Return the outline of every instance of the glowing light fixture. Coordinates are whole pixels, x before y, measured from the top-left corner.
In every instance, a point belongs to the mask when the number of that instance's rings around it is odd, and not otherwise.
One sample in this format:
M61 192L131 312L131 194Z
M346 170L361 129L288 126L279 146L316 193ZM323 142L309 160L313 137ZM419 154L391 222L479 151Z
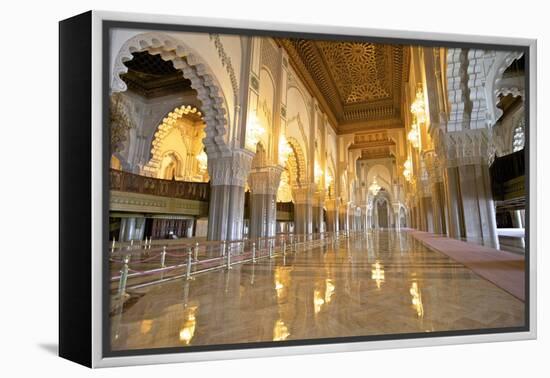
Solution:
M381 189L381 187L377 182L376 175L373 179L373 181L369 187L369 190L375 197Z
M315 162L314 169L314 179L316 183L319 183L324 173L319 164L316 160Z
M406 161L404 163L404 167L403 174L406 180L409 182L412 180L412 162L409 156Z
M426 119L425 108L425 104L423 92L421 86L418 86L415 100L411 105L411 111L416 117L419 123L424 123Z
M419 126L417 122L415 122L411 125L411 129L407 135L407 138L411 144L415 149L418 149L420 145L420 137Z
M329 171L326 175L325 178L325 186L327 190L329 190L331 183L332 185L333 179L333 178Z
M250 114L247 126L245 142L245 147L250 150L255 152L258 143L266 131L259 121L257 116L255 112Z
M279 139L279 147L278 145L279 153L279 164L283 166L285 165L288 159L293 152L293 151L284 134L285 133L281 133Z
M207 162L208 160L207 155L204 149L196 156L196 158L198 162L198 167L201 172L205 172L207 169Z

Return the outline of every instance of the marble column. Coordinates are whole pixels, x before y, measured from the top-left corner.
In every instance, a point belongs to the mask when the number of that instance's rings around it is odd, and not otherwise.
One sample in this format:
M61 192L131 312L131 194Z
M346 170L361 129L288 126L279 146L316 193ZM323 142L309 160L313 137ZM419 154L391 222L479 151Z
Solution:
M283 169L279 166L267 166L269 167L255 168L250 171L249 179L249 183L251 191L250 202L250 223L249 238L270 237L276 235L276 195L280 180L280 176Z
M462 202L460 194L458 167L449 167L445 169L444 175L445 199L446 203L447 229L447 235L450 237L459 239L464 236L463 229L464 220L462 210Z
M312 205L312 229L313 233L318 233L322 232L323 212L323 197L319 191L314 193Z
M339 229L340 231L344 231L348 230L347 215L347 206L342 204L338 205L338 216L339 222L338 220Z
M294 208L294 234L310 234L312 231L312 196L313 192L310 185L304 185L300 186L296 185L292 189L295 201Z
M510 213L512 221L512 226L515 228L523 228L523 224L520 210L511 210Z
M432 196L423 196L420 200L421 204L422 218L422 230L427 232L434 233L433 219Z
M332 199L328 199L324 201L326 206L327 212L327 227L326 231L331 232L335 232L338 228L338 214L336 208L336 200Z
M254 154L247 150L239 149L232 152L231 156L208 158L208 166L209 174L211 179L210 183L211 187L209 205L208 229L207 236L208 240L237 240L242 239L243 227L244 203L244 187Z
M499 247L496 223L495 209L490 184L490 177L488 165L483 164L468 164L459 167L460 185L464 217L465 233L466 238L476 241L482 241L486 245L495 248Z
M433 182L432 185L432 202L433 224L433 232L437 234L446 234L445 210L444 201L444 197L443 182Z

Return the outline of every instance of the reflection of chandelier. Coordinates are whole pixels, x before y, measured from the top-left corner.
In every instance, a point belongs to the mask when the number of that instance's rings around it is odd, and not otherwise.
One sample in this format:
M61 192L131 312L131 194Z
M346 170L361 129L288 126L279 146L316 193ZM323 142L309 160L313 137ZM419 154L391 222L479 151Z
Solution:
M411 126L411 129L407 135L407 138L410 142L414 148L418 149L420 145L420 136L418 123L414 122Z
M376 260L375 264L372 264L371 277L371 279L375 281L378 289L380 289L381 283L383 283L385 279L385 271L381 268L383 268L381 264L377 261Z
M406 161L404 163L404 167L403 174L406 180L410 182L412 178L412 162L409 156Z
M285 133L281 133L279 139L279 147L278 145L279 153L279 164L283 166L285 165L288 159L293 152L293 151L284 134Z
M375 197L381 189L381 186L377 183L376 176L375 176L372 183L369 187L369 190Z
M206 152L205 153L204 148L196 157L196 158L198 162L198 167L201 172L205 172L207 169L207 160L208 160Z
M255 112L250 114L249 119L247 125L246 132L245 145L249 150L256 151L256 147L258 143L266 132L259 121L257 117Z
M423 93L422 88L420 85L417 89L415 101L412 103L411 108L410 107L412 113L416 116L419 123L424 123L426 118L425 113L425 105Z
M417 312L418 317L423 317L423 306L422 302L421 295L417 282L413 282L411 288L410 287L410 292L412 299L412 303L415 308Z

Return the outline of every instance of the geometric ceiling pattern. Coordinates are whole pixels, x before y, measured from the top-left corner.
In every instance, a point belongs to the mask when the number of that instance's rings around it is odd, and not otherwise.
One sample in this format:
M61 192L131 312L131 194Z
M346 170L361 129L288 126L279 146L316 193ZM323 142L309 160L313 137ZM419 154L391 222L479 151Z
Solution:
M339 91L343 104L349 104L360 103L375 100L388 99L392 93L391 81L391 73L389 67L390 61L387 55L387 45L377 45L369 43L326 42L321 40L318 45L323 57Z
M128 88L147 98L157 97L175 93L179 93L191 90L191 82L183 77L182 71L174 67L172 61L162 59L159 54L153 55L146 51L144 52L136 52L132 53L133 57L132 59L124 63L128 68L128 72L120 76L122 80L127 84Z
M409 48L402 45L344 41L326 41L306 39L282 38L275 41L288 52L291 64L306 85L316 96L323 107L331 113L333 121L338 124L339 132L347 132L346 125L362 123L361 127L402 127L401 115L403 83L408 80Z

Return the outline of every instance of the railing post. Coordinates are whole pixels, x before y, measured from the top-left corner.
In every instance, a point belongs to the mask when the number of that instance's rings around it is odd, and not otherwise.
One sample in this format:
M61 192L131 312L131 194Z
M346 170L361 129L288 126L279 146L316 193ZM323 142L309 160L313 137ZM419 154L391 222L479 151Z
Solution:
M115 249L115 245L116 241L115 237L113 235L113 239L111 249L111 253L114 253Z
M194 258L197 262L198 261L199 245L199 243L197 242L195 243L194 252Z
M193 253L191 248L188 248L188 258L186 274L186 280L190 280L191 278L191 267L192 263Z
M286 254L286 240L283 236L283 243L282 248L283 256L287 255Z
M269 258L273 258L273 241L272 239L268 239Z
M161 268L165 268L166 249L166 246L163 246L163 251L161 253Z
M224 240L222 243L222 256L225 256L226 252L226 244Z
M126 293L126 288L128 275L129 267L130 256L128 253L123 259L124 264L120 272L121 276L119 282L119 288L118 290L119 298L122 298Z
M255 263L256 263L256 245L253 241L252 246L252 262Z
M230 246L228 250L227 248L226 241L223 241L223 247L225 252L226 250L227 256L227 260L226 265L227 269L232 269L231 266L231 248Z

